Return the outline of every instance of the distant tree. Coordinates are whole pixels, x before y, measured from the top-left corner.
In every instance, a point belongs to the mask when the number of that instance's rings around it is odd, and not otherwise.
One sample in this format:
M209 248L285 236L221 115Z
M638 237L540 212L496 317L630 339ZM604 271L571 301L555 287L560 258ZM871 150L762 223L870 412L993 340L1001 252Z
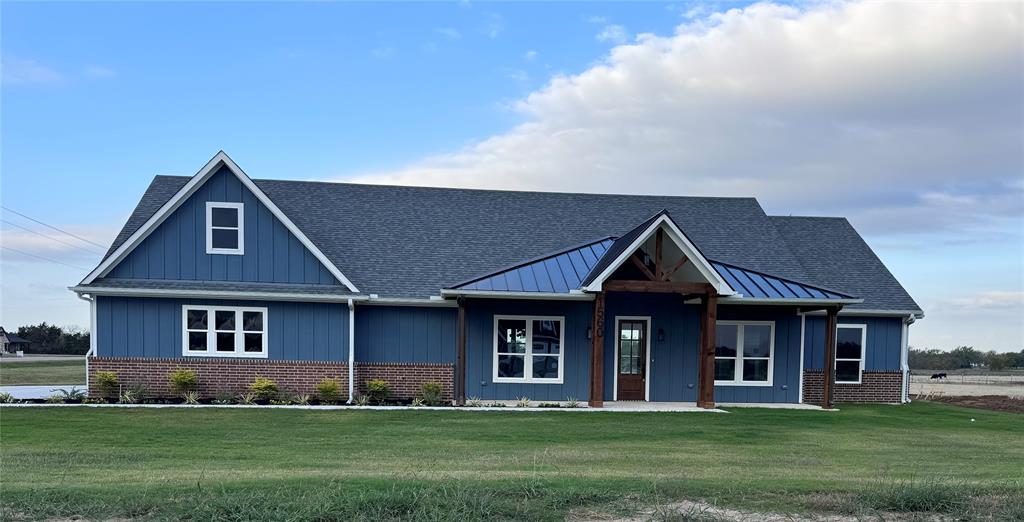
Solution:
M955 368L971 368L979 366L983 363L985 358L983 353L969 346L961 346L954 349L950 352Z
M914 369L947 370L981 367L985 367L994 370L1002 370L1018 368L1024 368L1024 351L1002 353L993 351L981 352L971 347L962 346L949 352L936 349L910 349L909 358L909 366Z
M26 339L30 342L28 353L50 354L63 354L84 355L88 351L90 343L89 339L90 333L81 329L71 327L63 328L44 322L37 325L22 326L18 328L18 335Z

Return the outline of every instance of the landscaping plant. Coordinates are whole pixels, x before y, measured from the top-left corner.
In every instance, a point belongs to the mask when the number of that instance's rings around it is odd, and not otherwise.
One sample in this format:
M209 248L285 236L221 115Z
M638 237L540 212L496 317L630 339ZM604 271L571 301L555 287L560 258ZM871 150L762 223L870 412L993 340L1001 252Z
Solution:
M439 382L435 381L428 381L423 383L420 390L420 398L422 402L430 406L436 406L441 404L443 388Z
M391 393L391 387L388 381L380 379L369 380L367 384L367 392L372 402L376 404L383 404L389 397Z
M199 379L197 374L194 370L188 369L183 369L179 368L169 373L169 382L171 390L176 394L184 394L196 390L199 383Z
M112 371L97 371L94 377L94 381L99 392L103 398L116 398L118 394L119 386L117 374Z
M254 394L254 400L257 402L268 402L277 398L279 393L279 389L276 383L272 379L261 377L257 377L249 387L250 392Z
M340 383L337 379L325 378L316 385L315 388L316 395L321 404L335 404L340 400L341 394L341 387Z

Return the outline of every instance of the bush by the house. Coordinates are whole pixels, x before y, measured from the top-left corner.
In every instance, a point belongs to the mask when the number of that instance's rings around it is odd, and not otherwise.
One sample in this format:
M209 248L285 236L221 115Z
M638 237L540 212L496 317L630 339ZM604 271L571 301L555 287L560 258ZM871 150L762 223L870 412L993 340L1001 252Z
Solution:
M391 387L388 381L380 379L369 380L367 384L367 393L371 401L377 404L382 404L387 400L391 393Z
M442 396L442 385L436 381L428 381L422 384L419 397L425 405L436 406L441 404Z
M264 377L257 377L249 386L249 390L254 396L254 400L258 402L268 402L276 399L279 393L279 389L275 381Z
M176 394L184 394L196 390L198 386L199 380L198 376L194 370L188 369L181 369L179 368L169 373L169 383L172 391Z
M95 374L95 382L100 395L105 398L116 398L118 394L118 378L116 373L112 371L100 371Z
M120 395L119 402L123 404L135 404L140 403L145 400L148 394L148 388L140 384L132 386L127 389L122 391Z
M47 400L51 402L80 403L86 398L86 393L82 390L76 387L72 387L69 389L60 389L50 390L55 393ZM48 400L55 397L59 398L56 400L50 401Z
M315 388L316 395L319 401L323 404L332 404L336 403L340 400L341 392L341 387L340 383L337 379L325 378L316 385Z
M16 400L12 394L5 392L0 392L0 403L8 404L16 402Z
M185 404L192 405L199 404L200 394L196 391L188 391L183 394L183 399Z

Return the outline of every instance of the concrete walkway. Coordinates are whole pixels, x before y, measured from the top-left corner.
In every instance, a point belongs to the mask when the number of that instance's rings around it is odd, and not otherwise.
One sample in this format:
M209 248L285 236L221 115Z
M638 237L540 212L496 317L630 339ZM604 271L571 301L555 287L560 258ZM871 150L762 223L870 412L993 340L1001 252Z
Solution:
M53 385L10 386L0 386L0 393L9 393L16 399L44 399L54 394L52 390L63 389L70 390L73 386L85 392L85 384L55 384Z

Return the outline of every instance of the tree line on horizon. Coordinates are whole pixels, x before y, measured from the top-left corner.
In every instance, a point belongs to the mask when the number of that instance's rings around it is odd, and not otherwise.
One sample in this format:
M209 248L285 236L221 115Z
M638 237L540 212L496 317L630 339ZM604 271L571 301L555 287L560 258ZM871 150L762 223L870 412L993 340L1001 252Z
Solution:
M995 370L1024 369L1024 350L1017 352L1006 352L1002 353L993 351L983 352L970 346L961 346L949 351L935 349L919 349L909 348L909 365L911 369L944 370L983 368Z
M35 354L84 355L88 352L90 345L90 334L87 330L76 327L61 327L43 322L37 325L20 326L17 330L17 335L26 339L31 344L24 352Z

